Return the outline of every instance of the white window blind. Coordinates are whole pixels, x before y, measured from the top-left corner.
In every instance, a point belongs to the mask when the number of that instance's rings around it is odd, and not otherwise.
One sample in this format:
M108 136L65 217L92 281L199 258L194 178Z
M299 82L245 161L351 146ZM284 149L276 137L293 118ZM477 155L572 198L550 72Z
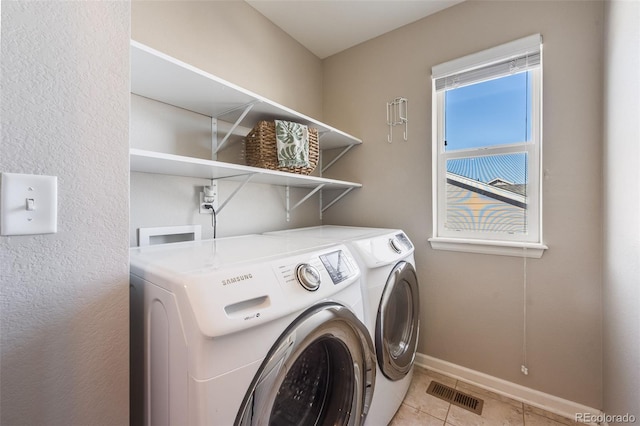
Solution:
M541 46L542 38L540 34L537 34L520 39L480 52L450 61L433 67L432 74L436 91L446 90L472 84L492 78L497 78L507 75L526 71L538 67L541 60Z

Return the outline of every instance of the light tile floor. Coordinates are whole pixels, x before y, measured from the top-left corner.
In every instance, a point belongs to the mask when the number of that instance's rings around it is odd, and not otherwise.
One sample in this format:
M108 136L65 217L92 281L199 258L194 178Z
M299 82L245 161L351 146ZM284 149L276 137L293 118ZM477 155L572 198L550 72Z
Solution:
M489 391L438 373L416 366L414 370L413 380L402 405L391 422L390 426L490 426L497 425L512 426L555 426L580 425L574 421ZM482 414L478 415L449 403L426 393L428 387L432 379L483 400L484 404Z

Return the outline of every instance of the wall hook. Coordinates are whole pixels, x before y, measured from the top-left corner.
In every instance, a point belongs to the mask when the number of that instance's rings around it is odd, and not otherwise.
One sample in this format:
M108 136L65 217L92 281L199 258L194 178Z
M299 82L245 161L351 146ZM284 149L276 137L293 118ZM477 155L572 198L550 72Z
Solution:
M408 139L408 99L399 96L392 101L387 103L387 124L389 127L389 133L387 139L388 143L392 143L393 139L392 130L394 126L404 124L404 130L403 137L406 142Z

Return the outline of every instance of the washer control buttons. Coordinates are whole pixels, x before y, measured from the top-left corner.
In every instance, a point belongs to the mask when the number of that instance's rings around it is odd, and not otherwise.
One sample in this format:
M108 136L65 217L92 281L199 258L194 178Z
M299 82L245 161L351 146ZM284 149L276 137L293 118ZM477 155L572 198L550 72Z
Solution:
M321 282L321 278L320 273L317 268L307 263L301 263L296 268L296 276L298 281L306 290L311 291L316 291L319 287Z

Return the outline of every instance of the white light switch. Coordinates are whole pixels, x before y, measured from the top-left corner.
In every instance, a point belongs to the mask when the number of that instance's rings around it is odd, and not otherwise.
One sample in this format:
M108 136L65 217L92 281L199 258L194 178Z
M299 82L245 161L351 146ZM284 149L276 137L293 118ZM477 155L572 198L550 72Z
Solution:
M0 234L5 236L14 235L25 235L53 233L57 232L57 176L51 176L9 173L2 173L0 185Z

